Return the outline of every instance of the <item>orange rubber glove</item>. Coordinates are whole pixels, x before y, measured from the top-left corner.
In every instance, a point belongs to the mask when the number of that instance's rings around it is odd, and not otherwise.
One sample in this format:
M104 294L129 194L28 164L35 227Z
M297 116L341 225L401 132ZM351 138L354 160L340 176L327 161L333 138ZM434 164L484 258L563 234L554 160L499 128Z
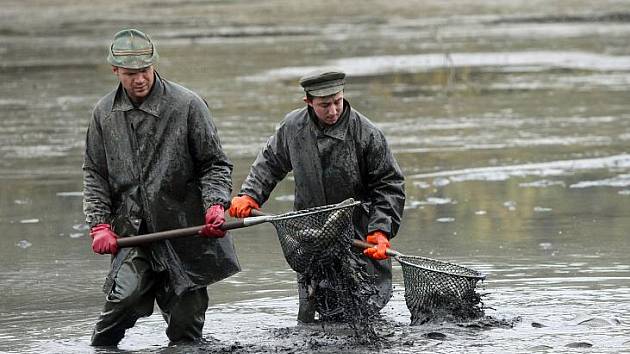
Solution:
M99 224L90 229L90 235L93 239L92 244L92 248L95 253L102 254L116 254L118 250L117 237L118 237L111 229L111 225L107 224Z
M225 213L224 209L222 205L214 205L207 209L205 216L205 224L203 228L199 232L201 236L208 237L219 238L224 237L226 233L221 227L225 221Z
M368 248L363 251L364 255L372 259L377 260L383 260L388 258L386 251L390 246L390 243L385 233L377 230L367 235L366 240L368 243L375 244L377 247Z
M229 209L229 213L231 217L244 218L249 217L252 209L259 209L260 207L254 199L247 195L243 195L241 196L237 196L232 199L230 208Z

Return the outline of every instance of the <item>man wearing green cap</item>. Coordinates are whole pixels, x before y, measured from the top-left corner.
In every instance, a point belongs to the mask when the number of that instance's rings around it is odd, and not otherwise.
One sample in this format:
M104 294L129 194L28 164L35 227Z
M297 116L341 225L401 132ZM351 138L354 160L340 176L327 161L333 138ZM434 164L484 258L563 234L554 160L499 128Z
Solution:
M350 197L364 202L354 216L355 237L373 243L376 247L364 251L367 272L373 277L380 294L370 303L376 313L388 302L392 292L391 277L391 261L386 254L390 239L396 235L401 221L405 199L404 188L404 178L382 132L363 115L351 107L348 101L344 99L345 73L336 69L322 69L305 76L299 81L305 92L304 102L306 106L288 113L273 136L271 136L256 158L238 196L233 198L229 212L234 217L248 217L252 209L258 209L268 198L274 188L291 170L294 174L295 186L294 208L298 210L341 202ZM300 304L298 319L303 322L313 322L315 313L314 301L308 297L313 292L298 274L298 285Z
M133 28L117 32L109 49L108 61L120 84L96 104L87 132L84 165L84 212L89 225L93 252L112 255L111 269L104 284L105 304L94 329L91 343L95 346L113 346L118 344L128 328L133 326L138 318L151 315L156 301L167 324L166 334L172 342L197 340L201 337L208 301L207 286L232 275L240 270L232 239L220 228L224 221L224 208L230 203L232 164L223 152L216 129L205 101L193 92L160 76L154 69L158 56L154 43L146 34ZM143 246L119 249L116 238L193 226L205 224L199 236L156 242Z

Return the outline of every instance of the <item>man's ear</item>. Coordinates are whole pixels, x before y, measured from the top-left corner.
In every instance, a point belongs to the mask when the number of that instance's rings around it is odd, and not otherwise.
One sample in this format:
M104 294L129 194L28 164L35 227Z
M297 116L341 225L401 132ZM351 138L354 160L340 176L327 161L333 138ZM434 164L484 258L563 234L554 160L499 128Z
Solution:
M119 73L118 72L118 68L116 66L112 66L112 72L115 74Z
M304 102L308 105L312 106L312 100L310 99L306 96L304 96L303 99Z

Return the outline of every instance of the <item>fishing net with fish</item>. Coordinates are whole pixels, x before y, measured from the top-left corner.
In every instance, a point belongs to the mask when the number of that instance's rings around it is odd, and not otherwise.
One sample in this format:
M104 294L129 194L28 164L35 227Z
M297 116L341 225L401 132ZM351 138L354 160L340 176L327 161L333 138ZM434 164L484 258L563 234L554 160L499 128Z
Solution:
M365 261L361 259L358 253L351 250L354 237L353 210L361 202L349 199L341 203L291 212L273 217L270 221L276 229L284 256L291 268L300 274L299 280L308 291L315 310L323 322L342 322L350 324L362 337L374 335L370 322L375 313L373 303L378 301L379 293L372 276L367 273Z
M292 269L299 273L305 273L314 263L338 260L350 246L354 233L354 227L352 222L353 208L361 202L349 199L340 203L291 212L276 216L270 221L276 229L277 233L285 258Z

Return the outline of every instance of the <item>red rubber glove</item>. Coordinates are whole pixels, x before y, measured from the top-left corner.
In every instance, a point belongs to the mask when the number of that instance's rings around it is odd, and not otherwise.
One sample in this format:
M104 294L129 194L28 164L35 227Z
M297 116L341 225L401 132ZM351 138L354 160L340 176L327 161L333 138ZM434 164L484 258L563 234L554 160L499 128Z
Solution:
M201 236L206 237L220 238L225 236L226 232L220 228L225 221L225 213L224 209L222 205L214 205L207 209L205 216L205 224L203 228L199 232Z
M117 237L118 237L111 229L111 225L107 224L99 224L90 229L90 235L93 239L92 244L92 248L95 253L102 254L116 254L118 250Z
M368 243L375 244L376 247L369 248L364 250L363 253L370 258L376 260L383 260L388 258L386 251L390 247L390 243L385 233L381 231L375 231L367 235L366 240Z
M250 217L252 209L260 209L260 207L256 201L251 197L247 195L243 195L241 196L237 196L232 199L230 208L229 209L229 213L231 217L243 218Z

